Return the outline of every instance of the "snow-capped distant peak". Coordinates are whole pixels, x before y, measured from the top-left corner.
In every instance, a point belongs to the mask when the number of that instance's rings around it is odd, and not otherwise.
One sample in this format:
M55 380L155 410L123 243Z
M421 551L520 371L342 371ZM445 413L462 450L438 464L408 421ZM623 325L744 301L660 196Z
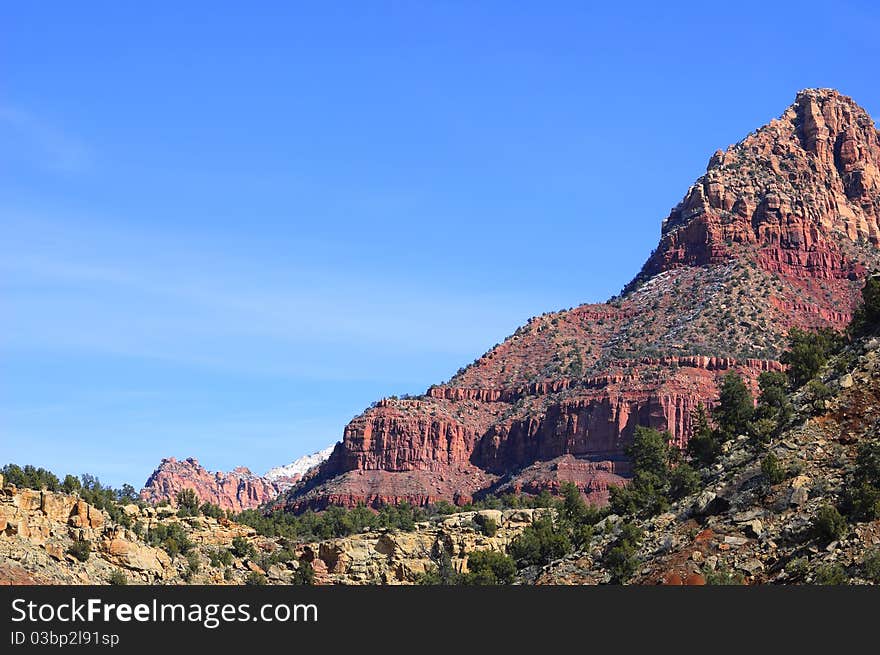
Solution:
M264 478L270 481L274 481L281 478L300 478L310 469L320 464L328 458L336 445L335 444L315 453L301 457L289 464L273 468L268 471Z

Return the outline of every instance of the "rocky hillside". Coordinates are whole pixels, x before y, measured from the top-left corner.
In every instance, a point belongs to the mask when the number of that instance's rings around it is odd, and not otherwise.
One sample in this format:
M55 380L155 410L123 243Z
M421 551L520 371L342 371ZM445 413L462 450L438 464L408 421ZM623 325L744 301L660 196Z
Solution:
M448 553L453 569L467 573L469 556L478 551L506 552L514 538L546 510L534 509L509 509L458 513L450 516L417 523L414 530L392 530L370 531L354 535L305 544L300 547L302 553L314 568L319 582L331 584L368 584L373 585L417 583L423 574L436 568L440 553ZM497 532L491 536L484 534L478 522L482 519L491 519L497 526Z
M631 550L633 584L771 583L776 584L859 584L880 582L880 425L880 338L875 336L856 341L828 363L816 380L794 393L792 427L765 445L743 435L726 444L720 459L706 472L699 491L673 504L667 512L647 519L625 519L612 515L603 519L589 548L525 574L522 581L540 584L603 584L615 578L608 561L609 547L619 540L625 522L643 532L640 543Z
M168 506L155 507L131 503L123 506L117 520L73 494L18 488L0 479L0 584L369 584L405 584L415 582L421 574L433 567L440 552L448 553L456 570L467 571L469 553L486 550L502 553L516 536L545 510L527 509L460 513L414 524L411 530L377 529L320 541L258 535L254 529L222 517L178 516L177 510ZM495 522L491 537L479 526L486 518Z
M160 584L183 582L188 566L186 558L172 558L166 550L146 543L141 535L160 525L179 522L172 508L140 507L133 503L123 508L125 520L113 522L107 513L89 504L74 494L18 488L0 481L0 582L30 584L98 584L109 582L114 573L123 575L127 582ZM229 545L234 537L254 533L250 528L204 518L185 524L187 533L203 554L208 547ZM233 580L244 580L244 570L233 568ZM207 582L223 582L221 570L219 575L202 578Z
M309 470L322 463L330 454L333 447L302 457L287 465L273 468L264 476L258 476L245 467L239 467L230 472L210 472L200 465L196 459L190 458L180 461L174 458L165 458L149 477L140 493L142 499L153 504L165 501L175 504L177 494L184 489L192 489L201 501L211 503L225 510L239 511L258 507L271 502L301 479Z
M684 446L695 406L716 402L720 376L732 369L753 384L761 372L781 369L778 358L791 326L841 328L849 323L865 273L880 266L880 136L870 116L851 99L829 89L808 89L778 118L710 159L707 169L663 222L660 242L640 272L617 299L537 316L452 378L417 398L381 400L346 426L342 440L319 470L288 492L285 506L290 510L363 502L372 506L404 500L424 505L442 499L462 503L486 491L558 489L561 482L572 481L593 501L606 501L609 487L621 484L630 473L623 452L638 424L669 431L676 445Z

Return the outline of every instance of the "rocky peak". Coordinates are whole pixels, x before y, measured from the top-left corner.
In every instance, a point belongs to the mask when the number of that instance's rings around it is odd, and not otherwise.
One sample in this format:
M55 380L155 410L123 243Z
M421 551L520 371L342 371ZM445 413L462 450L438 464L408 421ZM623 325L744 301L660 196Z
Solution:
M821 278L852 277L861 263L848 244L837 244L841 238L852 243L867 242L876 245L880 236L880 135L868 113L851 99L831 89L807 89L798 93L795 102L780 116L736 144L711 156L706 174L699 178L663 223L660 245L648 260L636 283L676 266L717 264L735 256L751 256L765 268L798 267L800 275Z
M619 298L537 316L440 386L433 387L420 398L382 400L348 423L343 440L316 474L290 491L286 505L295 511L307 506L408 501L419 503L467 498L486 491L554 489L568 479L595 501L603 501L609 485L620 484L627 475L625 450L638 424L668 431L678 446L687 444L694 407L716 403L719 379L733 369L754 387L761 371L775 370L790 327L842 329L851 319L867 271L880 268L880 137L869 115L850 99L832 90L807 89L782 115L728 148L712 155L707 169L662 224L660 243L641 271Z
M832 89L805 89L798 93L794 104L784 113L782 118L794 124L804 149L815 157L826 167L835 167L846 172L855 168L854 164L861 162L862 167L872 166L876 172L878 161L878 134L873 122L867 112L850 98Z

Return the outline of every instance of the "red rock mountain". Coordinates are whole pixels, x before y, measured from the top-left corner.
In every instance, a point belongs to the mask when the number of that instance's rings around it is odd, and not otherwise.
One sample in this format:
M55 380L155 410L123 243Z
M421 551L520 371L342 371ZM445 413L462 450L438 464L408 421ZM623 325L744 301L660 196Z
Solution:
M184 489L193 489L202 502L210 502L223 508L238 511L257 507L271 502L301 479L305 473L326 460L332 450L332 447L301 457L286 465L273 468L263 476L257 476L245 467L239 467L228 473L207 471L192 457L182 461L172 458L163 459L158 467L150 476L140 494L141 498L152 503L168 501L174 505L178 493Z
M190 458L180 461L173 458L167 458L162 460L159 466L150 476L140 494L141 498L154 504L166 500L175 504L177 493L185 489L193 489L201 501L215 504L224 509L229 509L237 512L246 509L254 508L272 501L298 481L299 477L268 479L255 475L245 467L239 467L230 472L210 472L200 465L196 459Z
M638 424L669 430L675 443L684 446L689 434L691 413L698 403L713 404L719 379L727 370L736 370L753 382L761 371L781 368L777 361L790 326L842 328L850 319L866 272L880 265L880 136L871 118L855 102L831 89L803 90L782 116L711 158L707 169L663 222L660 244L621 295L603 304L585 305L536 317L442 385L433 387L417 399L383 399L350 422L328 461L288 493L285 506L293 510L362 501L372 505L405 500L421 504L443 499L460 502L484 491L557 489L562 482L572 480L591 498L602 502L610 485L623 483L629 468L622 451Z

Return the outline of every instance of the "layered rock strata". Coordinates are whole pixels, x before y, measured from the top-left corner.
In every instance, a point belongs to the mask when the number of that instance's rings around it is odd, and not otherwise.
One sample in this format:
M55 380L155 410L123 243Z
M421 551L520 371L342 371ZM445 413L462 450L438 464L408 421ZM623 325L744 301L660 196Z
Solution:
M476 495L508 488L551 489L570 478L591 498L601 503L610 485L626 481L624 449L638 424L669 431L673 442L684 447L689 435L691 414L697 405L716 402L719 378L728 370L737 371L753 385L761 372L780 368L778 360L790 327L843 329L852 316L866 272L880 267L880 136L869 115L852 100L830 89L806 89L781 116L710 159L707 169L663 222L659 245L621 295L603 304L592 304L537 316L442 385L433 387L418 399L383 399L351 422L327 462L289 492L285 505L295 510L335 503L431 502L437 499L465 501Z

